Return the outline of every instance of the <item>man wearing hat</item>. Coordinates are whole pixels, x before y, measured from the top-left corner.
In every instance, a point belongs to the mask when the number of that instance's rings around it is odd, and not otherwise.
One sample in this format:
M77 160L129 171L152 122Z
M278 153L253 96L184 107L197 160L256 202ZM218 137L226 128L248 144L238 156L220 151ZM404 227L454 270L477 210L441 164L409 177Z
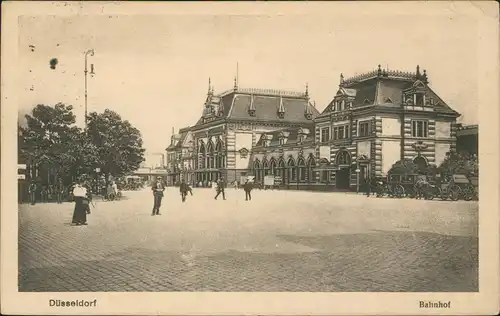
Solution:
M155 182L154 184L153 182L152 188L154 199L154 204L153 209L152 216L157 215L161 215L159 211L161 204L161 200L162 200L165 188L163 181L161 176L158 176Z

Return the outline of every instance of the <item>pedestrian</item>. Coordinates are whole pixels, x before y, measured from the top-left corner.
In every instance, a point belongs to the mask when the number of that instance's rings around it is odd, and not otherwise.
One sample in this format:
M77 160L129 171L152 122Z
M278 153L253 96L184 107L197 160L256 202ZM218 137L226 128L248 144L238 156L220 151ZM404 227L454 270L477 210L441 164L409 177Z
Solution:
M216 191L217 189L217 193L215 197L215 200L217 200L217 198L222 192L223 200L226 200L225 195L225 183L223 178L222 177L217 181L216 185L217 185Z
M162 178L162 177L159 176L155 182L154 184L153 182L152 188L154 199L154 204L153 209L152 216L157 215L162 215L159 211L161 206L161 202L164 194L165 188Z
M181 198L182 202L185 202L187 194L187 193L189 190L189 186L186 184L184 179L183 178L179 186L180 190Z
M42 203L46 203L48 199L48 189L46 185L43 185L41 189L41 201Z
M253 186L251 182L250 182L247 178L243 186L245 193L245 201L251 200L251 191L253 188Z
M73 190L73 197L75 202L75 206L73 215L72 224L78 226L83 225L87 225L87 212L88 200L87 189L83 185L83 180L78 180Z
M189 184L185 184L187 185L187 189L191 196L193 196L192 188Z
M371 178L368 174L365 181L366 189L366 193L367 197L370 197L372 184L371 182L372 182Z
M62 201L64 193L64 186L62 180L63 179L59 179L56 187L57 193L56 191L57 199L57 203L60 204L62 203Z
M31 205L35 205L36 203L36 199L37 185L35 181L31 181L30 185L29 186L29 192Z

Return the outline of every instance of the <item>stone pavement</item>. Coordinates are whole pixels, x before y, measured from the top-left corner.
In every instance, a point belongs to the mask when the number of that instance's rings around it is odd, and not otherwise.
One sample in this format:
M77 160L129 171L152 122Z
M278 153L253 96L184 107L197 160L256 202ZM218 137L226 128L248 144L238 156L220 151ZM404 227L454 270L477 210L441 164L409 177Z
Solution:
M244 191L227 189L227 201L213 199L215 192L210 189L194 189L194 196L188 196L186 203L181 203L177 188L168 188L162 206L162 216L151 216L152 198L150 190L126 192L123 201L98 202L89 219L89 226L70 227L73 208L71 203L55 204L19 205L19 291L26 291L236 291L306 291L323 292L332 291L351 292L382 291L387 292L478 291L478 202L451 202L379 198L343 193L318 193L299 191L253 191L253 201L244 202Z

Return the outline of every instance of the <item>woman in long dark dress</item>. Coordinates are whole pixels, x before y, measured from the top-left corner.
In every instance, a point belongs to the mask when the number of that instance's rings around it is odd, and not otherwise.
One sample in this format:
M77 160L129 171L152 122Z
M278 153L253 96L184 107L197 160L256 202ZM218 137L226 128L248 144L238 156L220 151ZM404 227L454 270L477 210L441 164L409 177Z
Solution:
M73 194L75 205L72 223L76 225L87 225L87 212L85 204L87 197L87 189L82 186L80 182L78 182L73 190Z

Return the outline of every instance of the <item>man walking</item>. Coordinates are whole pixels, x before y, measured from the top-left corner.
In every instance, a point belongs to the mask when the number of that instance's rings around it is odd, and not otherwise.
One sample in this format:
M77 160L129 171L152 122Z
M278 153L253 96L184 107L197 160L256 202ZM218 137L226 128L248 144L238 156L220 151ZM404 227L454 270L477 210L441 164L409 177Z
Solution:
M227 200L225 198L225 190L224 192L225 187L225 183L223 178L221 177L217 182L217 193L215 197L215 200L217 200L217 198L222 192L223 200Z
M189 191L190 191L189 186L186 184L184 179L183 178L180 184L180 191L182 202L185 202L188 190ZM192 191L191 194L192 196Z
M161 215L159 211L159 210L161 206L161 202L164 194L165 188L164 184L163 183L162 177L157 177L157 179L154 184L153 182L152 188L154 199L154 204L153 209L152 216L157 215Z
M245 193L245 201L251 200L251 191L253 188L252 184L247 178L243 186Z

